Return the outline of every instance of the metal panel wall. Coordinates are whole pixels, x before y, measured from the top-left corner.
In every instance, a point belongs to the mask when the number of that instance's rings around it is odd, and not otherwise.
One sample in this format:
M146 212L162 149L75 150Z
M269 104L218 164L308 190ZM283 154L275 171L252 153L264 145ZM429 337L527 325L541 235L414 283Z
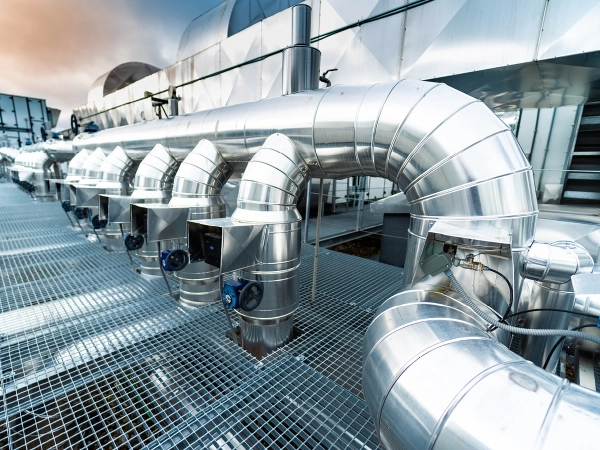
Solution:
M439 80L484 101L489 106L498 110L580 104L590 98L600 98L600 37L591 31L600 20L600 2L596 0L569 1L565 0L493 1L483 0L435 0L429 3L325 37L313 44L322 51L321 70L337 68L329 77L334 84L355 84L393 81L402 78ZM142 98L145 91L156 93L167 89L170 83L176 85L203 77L284 48L291 43L291 10L287 9L227 38L220 38L219 43L100 100L77 109L76 114L85 121L94 121L103 128L155 119L149 98L124 106L118 106ZM277 54L261 61L195 82L179 89L181 114L281 95L281 55ZM312 38L407 4L409 0L306 0L312 8ZM116 107L112 112L101 112Z

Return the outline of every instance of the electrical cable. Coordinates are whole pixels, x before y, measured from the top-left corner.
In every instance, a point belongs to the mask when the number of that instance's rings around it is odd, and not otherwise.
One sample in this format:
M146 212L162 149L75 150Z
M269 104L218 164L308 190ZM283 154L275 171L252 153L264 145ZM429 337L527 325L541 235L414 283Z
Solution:
M139 273L131 256L129 249L126 248L126 252L130 261L132 267L134 271L134 272ZM122 238L124 238L124 233L123 226L120 222L119 225L121 233Z
M524 314L534 312L559 312L568 313L580 316L592 318L600 320L600 317L596 315L584 313L579 313L574 311L570 311L565 309L547 308L538 308L525 310L519 312L513 313L504 318L507 319L518 316Z
M564 340L566 336L563 336L557 341L551 349L544 363L542 369L546 369L550 361L553 354L559 346ZM571 331L575 331L581 329L591 327L598 327L598 324L585 324L587 325L583 325L576 327L572 328Z
M506 276L505 276L500 272L491 268L487 267L486 270L494 273L498 275L503 278L507 285L509 289L509 294L510 292L508 306L501 318L501 322L506 322L506 317L510 314L514 299L513 289L512 285ZM498 327L490 327L489 331L493 331Z
M450 269L446 269L444 273L450 280L453 286L463 299L468 306L480 317L487 322L496 327L511 333L532 336L557 336L572 337L578 339L585 339L600 344L600 337L589 334L571 330L547 329L527 329L515 327L501 322L495 319L479 309L469 297L453 274Z

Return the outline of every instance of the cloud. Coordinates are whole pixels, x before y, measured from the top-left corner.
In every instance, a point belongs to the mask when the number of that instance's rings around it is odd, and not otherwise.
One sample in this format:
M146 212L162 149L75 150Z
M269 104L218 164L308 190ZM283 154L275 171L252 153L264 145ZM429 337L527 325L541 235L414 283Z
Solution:
M205 2L160 2L149 0L104 0L100 1L84 0L0 0L0 40L3 44L0 50L0 92L46 99L48 106L62 110L58 129L67 128L72 109L85 104L90 87L99 76L122 63L130 61L141 61L160 67L166 67L174 62L180 37L186 25L206 8Z

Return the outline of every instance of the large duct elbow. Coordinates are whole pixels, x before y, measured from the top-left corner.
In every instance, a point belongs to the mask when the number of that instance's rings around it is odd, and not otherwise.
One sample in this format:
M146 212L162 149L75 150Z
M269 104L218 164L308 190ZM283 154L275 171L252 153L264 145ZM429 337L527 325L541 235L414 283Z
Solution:
M363 356L363 388L382 446L388 449L525 449L596 448L597 437L592 431L600 427L600 395L548 373L510 351L486 333L485 326L477 316L460 301L454 292L430 288L403 291L392 297L379 309L365 336ZM588 432L572 433L574 428Z
M175 175L179 165L177 161L166 148L158 143L146 156L139 165L134 178L134 190L131 196L131 205L132 216L131 231L135 234L140 233L140 225L145 230L146 222L144 217L140 218L140 224L133 225L133 211L136 203L168 203L171 197ZM148 276L161 276L160 260L159 253L161 246L161 242L145 242L142 247L137 250L137 254L141 262L141 274ZM163 243L163 250L168 246Z
M594 260L584 247L574 242L567 241L563 242L557 242L550 244L536 242L531 246L527 252L521 268L521 273L523 277L537 281L556 284L562 284L570 282L572 276L578 274L592 273L594 266Z
M103 232L106 239L106 250L111 251L117 251L123 249L122 236L130 231L130 222L122 217L124 211L129 212L129 197L133 190L133 179L138 165L130 158L122 147L117 146L105 159L98 171L99 180L95 187L99 190L99 203L104 203L104 207L99 209L99 222L105 221ZM119 211L114 213L109 216L108 212L110 201L108 197L112 197L114 202L112 208L119 207Z
M309 168L291 140L282 134L276 134L269 137L249 163L241 181L236 209L231 218L243 222L266 224L268 232L266 240L260 259L260 265L240 271L240 278L248 282L257 282L263 286L263 297L259 305L251 311L239 310L240 319L240 329L243 347L255 356L260 358L290 341L293 333L293 314L299 303L300 250L301 244L301 217L296 207L299 196L305 188L309 172Z
M174 179L179 163L164 146L157 144L146 156L140 164L134 178L134 190L132 194L132 203L146 203L153 202L166 203L171 197Z
M88 186L95 186L99 179L99 175L100 169L106 158L106 153L101 148L97 148L90 154L83 164L81 168L82 173L79 181L79 185Z
M222 218L226 216L226 204L221 195L221 191L233 172L221 154L213 144L207 140L202 140L180 165L175 177L172 194L169 206L177 208L188 208L187 220L197 220ZM174 273L180 282L180 300L188 305L195 306L214 302L220 300L221 296L220 289L219 270L203 261L197 261L189 264L183 269Z
M80 180L83 174L83 165L92 152L86 149L82 149L69 161L67 176L65 180L67 182L76 182Z
M133 180L137 166L134 162L121 147L117 146L105 159L99 169L98 174L99 180L96 187L104 190L107 195L131 195L133 187Z
M172 195L169 205L173 207L186 207L191 208L190 214L195 218L190 220L197 220L205 217L195 217L196 213L202 216L206 213L205 208L216 208L219 214L223 214L225 209L225 203L221 196L221 190L234 172L217 149L209 140L201 140L180 165L174 180ZM196 212L194 208L203 208Z

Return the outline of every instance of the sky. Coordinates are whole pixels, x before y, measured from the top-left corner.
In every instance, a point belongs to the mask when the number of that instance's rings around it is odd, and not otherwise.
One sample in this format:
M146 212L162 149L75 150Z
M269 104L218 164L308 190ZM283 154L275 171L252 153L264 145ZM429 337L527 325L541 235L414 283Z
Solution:
M62 110L56 130L68 129L72 110L86 103L89 89L98 77L124 62L139 61L163 68L176 62L177 50L181 36L187 25L196 17L223 0L0 0L0 93L47 99L47 106Z

